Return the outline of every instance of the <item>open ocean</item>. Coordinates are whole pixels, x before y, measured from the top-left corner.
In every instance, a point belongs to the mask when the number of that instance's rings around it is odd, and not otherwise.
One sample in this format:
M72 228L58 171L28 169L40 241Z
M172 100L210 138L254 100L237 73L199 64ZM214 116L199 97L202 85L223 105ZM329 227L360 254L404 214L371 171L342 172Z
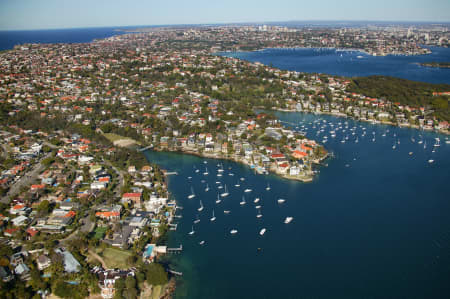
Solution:
M232 162L220 161L173 153L145 152L147 159L170 171L178 171L178 176L169 176L169 188L173 196L184 209L178 212L180 216L178 230L169 235L169 246L183 245L183 253L169 257L173 269L184 273L178 280L175 298L450 298L450 216L449 183L450 179L450 144L446 144L446 136L411 129L369 124L330 116L276 112L279 118L308 132L307 137L320 140L327 134L329 140L324 146L336 156L326 161L329 166L320 168L320 174L311 184L285 180L273 175L257 175L248 167ZM428 82L450 83L449 69L436 69L417 66L418 61L449 61L450 49L432 48L432 55L406 57L402 56L372 57L360 53L318 49L273 50L225 54L233 57L270 64L283 69L353 76L381 74ZM62 42L69 43L87 42L121 33L111 28L76 29L0 32L0 49L10 49L16 44L33 42L48 43ZM230 195L216 205L217 195L221 190L216 181L229 189ZM262 218L256 218L257 210L253 202L256 197L260 198ZM341 127L334 138L330 137L331 125ZM224 170L222 178L217 176L218 163L222 163ZM289 224L282 223L288 215L295 219ZM192 187L196 195L194 199L187 199ZM440 147L434 147L436 137L440 138ZM263 237L258 234L264 226L267 230ZM200 199L205 209L198 213ZM279 198L287 199L284 204L276 203ZM230 229L237 229L238 233L231 236ZM213 211L218 219L210 221ZM244 188L251 188L253 192L245 193ZM243 195L247 203L240 206ZM195 235L187 235L194 227ZM207 166L209 175L203 175ZM193 224L198 215L200 222ZM211 190L205 192L206 183ZM265 190L268 183L272 190Z

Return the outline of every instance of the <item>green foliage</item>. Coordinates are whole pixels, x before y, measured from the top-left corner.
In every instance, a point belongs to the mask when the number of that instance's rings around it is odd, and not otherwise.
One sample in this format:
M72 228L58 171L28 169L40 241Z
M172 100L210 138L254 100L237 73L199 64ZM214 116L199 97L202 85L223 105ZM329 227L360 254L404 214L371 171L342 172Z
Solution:
M354 78L347 88L347 91L358 93L371 97L386 99L391 101L400 103L402 105L408 105L414 107L427 107L435 109L434 115L440 119L450 121L450 112L448 106L448 98L438 97L433 96L433 92L443 92L450 91L450 84L434 84L421 82L417 82L404 79L382 76L371 76L369 77L362 77Z
M152 264L145 265L143 270L145 271L146 279L149 284L154 285L161 285L166 284L168 280L166 271L164 269L161 264L154 263L150 263Z

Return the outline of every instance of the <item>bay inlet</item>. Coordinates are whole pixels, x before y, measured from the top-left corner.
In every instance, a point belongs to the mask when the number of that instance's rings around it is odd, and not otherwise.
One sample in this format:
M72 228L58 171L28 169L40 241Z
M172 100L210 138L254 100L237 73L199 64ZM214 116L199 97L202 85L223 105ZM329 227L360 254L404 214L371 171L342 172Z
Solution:
M296 129L308 132L307 137L320 139L328 135L326 147L336 157L327 161L328 167L322 168L316 180L307 184L282 179L274 175L257 175L249 168L236 162L215 160L180 154L146 151L146 159L180 175L169 177L169 187L178 205L183 207L177 231L170 234L169 245L183 244L183 253L170 258L174 268L184 273L177 283L176 298L300 298L363 298L406 297L410 298L439 297L450 292L444 281L450 265L450 226L448 192L446 185L449 180L450 146L443 135L411 129L369 124L331 116L276 112L278 118L289 123L297 124ZM226 184L230 194L216 204L217 195ZM284 221L289 215L294 220L286 225ZM187 199L193 188L196 198ZM440 147L434 146L436 138L440 138ZM198 212L200 199L205 209ZM330 136L330 130L336 131L336 138ZM223 168L222 177L217 176L219 168ZM262 228L267 228L264 236L259 234ZM210 221L214 209L216 221ZM209 175L202 175L207 166ZM239 204L244 196L246 205ZM188 235L192 228L196 231L193 235ZM230 234L231 229L236 229L238 233ZM287 200L280 205L279 198ZM257 218L258 210L264 216ZM254 198L261 198L256 205ZM206 193L206 183L210 188Z

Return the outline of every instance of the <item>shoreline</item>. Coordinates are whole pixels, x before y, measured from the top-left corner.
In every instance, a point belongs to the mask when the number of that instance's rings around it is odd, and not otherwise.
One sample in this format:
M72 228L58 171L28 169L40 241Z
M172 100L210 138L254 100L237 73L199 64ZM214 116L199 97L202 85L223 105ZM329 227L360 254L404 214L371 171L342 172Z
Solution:
M244 53L259 52L267 50L295 50L314 49L323 50L321 49L332 50L336 50L336 52L342 52L346 51L353 52L357 52L371 56L376 57L399 56L413 56L428 55L434 53L430 49L426 48L428 52L424 53L384 53L384 55L379 55L375 52L371 53L371 52L363 49L353 48L328 47L263 47L261 48L256 48L252 50L241 50L237 51L229 50L210 53L213 55L217 55L220 53L240 53L240 52Z
M256 168L252 168L253 165L249 163L246 159L240 159L235 156L227 156L219 155L212 153L213 154L200 153L196 151L189 150L173 149L153 147L149 149L158 152L172 152L182 154L191 155L203 158L233 161L233 162L247 166L258 174L263 174L267 175L272 174L276 175L284 179L300 181L305 183L314 181L314 172L310 171L304 175L291 176L291 175L277 171L277 169L271 165L268 172L257 172ZM329 157L328 151L325 156L315 160L312 163L323 166L320 162L321 162Z
M328 115L336 117L344 118L348 118L356 121L367 122L373 124L377 124L388 125L396 127L405 128L415 129L420 131L424 131L438 133L445 135L450 135L450 131L446 130L424 129L417 125L407 124L398 124L391 121L383 120L360 119L353 117L343 113L335 114L337 113L318 111L314 112L310 111L299 111L294 109L272 108L271 111L275 111L295 113L316 114L322 115L320 114ZM262 110L266 110L263 107Z

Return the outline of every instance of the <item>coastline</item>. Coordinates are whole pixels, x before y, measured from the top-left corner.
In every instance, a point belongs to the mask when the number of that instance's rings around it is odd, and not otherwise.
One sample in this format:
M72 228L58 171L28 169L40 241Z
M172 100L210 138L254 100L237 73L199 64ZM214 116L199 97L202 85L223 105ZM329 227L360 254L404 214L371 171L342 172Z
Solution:
M151 150L159 152L175 152L175 153L191 155L200 157L205 158L221 160L226 160L235 162L249 167L255 170L255 173L262 174L267 174L271 173L276 175L282 178L290 180L294 180L304 182L312 182L314 178L314 174L312 171L308 171L305 175L300 175L292 176L286 173L281 172L275 167L272 164L269 169L269 173L259 172L247 159L240 159L236 155L230 156L225 156L221 154L207 153L201 153L197 151L190 150L174 149L153 147ZM313 163L317 165L322 165L319 163L329 157L328 151L327 154L320 158L313 161Z
M434 53L430 49L426 48L428 52L424 53L384 53L383 55L379 55L375 52L371 52L364 49L352 48L327 47L263 47L261 48L256 48L252 50L241 50L235 51L229 50L217 52L213 52L210 54L217 55L223 53L236 53L241 52L245 53L256 52L261 52L267 50L294 50L299 49L297 50L308 49L316 49L320 50L324 49L329 50L334 50L337 52L342 52L346 51L353 52L358 52L366 55L375 57L394 56L411 56L428 55Z
M288 112L299 113L318 114L322 114L327 115L344 118L349 118L357 121L366 122L374 124L390 125L395 127L399 127L408 128L426 131L438 133L446 135L450 135L450 131L446 130L439 130L422 128L418 125L406 124L401 124L395 123L391 121L385 120L363 119L353 117L348 115L344 113L337 113L318 111L299 111L295 109L271 108L273 109L269 109L273 111Z

